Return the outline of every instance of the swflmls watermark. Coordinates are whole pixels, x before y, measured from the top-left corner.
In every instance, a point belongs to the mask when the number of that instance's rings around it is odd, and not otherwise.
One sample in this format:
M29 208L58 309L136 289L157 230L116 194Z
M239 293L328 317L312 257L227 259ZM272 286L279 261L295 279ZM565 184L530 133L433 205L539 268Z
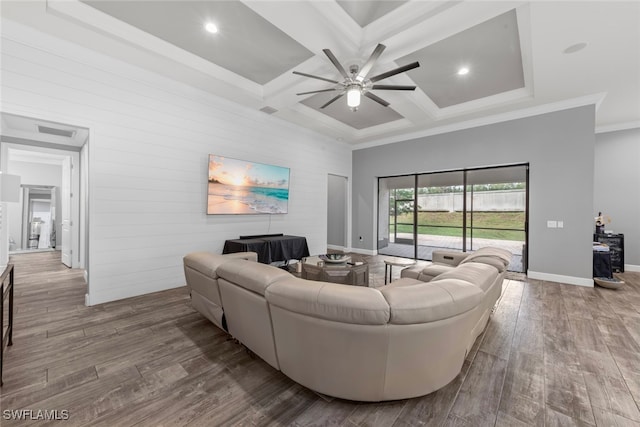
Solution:
M3 410L2 417L5 420L18 420L41 421L63 421L69 419L69 411L65 409L61 410L43 410L23 409L18 410Z

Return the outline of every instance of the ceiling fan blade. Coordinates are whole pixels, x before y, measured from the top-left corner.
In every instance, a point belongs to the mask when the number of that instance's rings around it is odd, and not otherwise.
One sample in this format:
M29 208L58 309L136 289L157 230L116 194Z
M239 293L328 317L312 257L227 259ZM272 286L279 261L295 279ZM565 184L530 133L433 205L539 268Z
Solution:
M297 95L303 95L317 93L334 91L342 89L340 88L332 88L330 89L326 89L311 91L299 93L295 94Z
M370 92L365 92L365 96L380 104L385 107L389 106L390 104L386 101Z
M401 85L374 85L370 88L372 89L383 90L404 90L408 91L415 90L417 86Z
M343 92L336 96L320 107L320 109L323 109L331 104L343 96L346 92L344 90Z
M295 74L307 77L325 81L332 83L339 84L339 82L335 80L328 79L326 78L313 75L305 73L294 71L293 70L293 74Z
M339 62L337 59L329 49L323 49L323 51L345 79L349 79L349 76L344 68Z
M397 68L378 75L370 78L369 80L372 82L375 82L392 76L397 74L411 70L420 66L419 62L414 62Z
M367 61L362 67L356 77L356 80L362 82L366 77L370 70L384 50L385 50L386 46L382 44L378 44L371 55Z

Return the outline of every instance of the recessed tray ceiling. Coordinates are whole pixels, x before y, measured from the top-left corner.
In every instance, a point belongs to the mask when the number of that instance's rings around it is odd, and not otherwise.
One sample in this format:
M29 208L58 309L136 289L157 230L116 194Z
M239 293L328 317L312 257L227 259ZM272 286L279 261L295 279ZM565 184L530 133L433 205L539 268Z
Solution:
M639 3L622 1L520 2L481 1L269 0L99 0L53 1L3 1L2 16L8 34L22 34L13 21L54 37L51 43L60 38L256 110L264 111L282 119L352 144L390 142L416 136L597 103L596 129L609 131L637 126L639 107ZM375 92L392 104L386 109L363 97L359 112L350 112L343 98L322 111L318 108L332 97L328 92L306 99L295 94L329 87L328 82L312 81L293 74L292 70L339 81L344 77L333 67L322 49L330 49L345 66L364 63L377 43L388 46L373 73L418 61L421 67L388 79L380 84L419 86L415 92ZM216 35L205 32L204 26L209 18L221 29ZM456 75L461 65L470 68L467 76ZM580 45L584 48L571 54L573 45Z
M82 0L82 2L118 19L259 84L265 84L313 56L310 51L239 1L110 1ZM204 25L209 21L214 22L220 30L217 34L211 34L204 31Z
M387 1L376 1L354 0L349 1L341 0L336 1L345 11L353 19L363 28L369 24L382 17L407 2L407 0Z
M524 87L524 79L517 21L515 9L503 14L398 59L398 63L420 61L421 67L407 73L417 85L439 108L443 108ZM464 66L469 68L469 74L460 77L456 72Z
M346 95L323 109L319 108L336 94L331 93L329 96L325 93L320 93L305 99L301 103L310 107L317 111L335 119L358 130L398 120L404 118L390 107L385 107L363 96L358 111L353 111L347 106Z

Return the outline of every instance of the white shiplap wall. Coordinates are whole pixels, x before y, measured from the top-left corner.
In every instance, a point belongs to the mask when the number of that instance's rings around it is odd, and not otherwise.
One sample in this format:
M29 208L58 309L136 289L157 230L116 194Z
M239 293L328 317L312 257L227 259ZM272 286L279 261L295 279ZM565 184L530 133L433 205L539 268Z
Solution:
M260 112L245 108L191 87L36 31L28 27L9 22L2 30L2 111L56 121L89 128L89 251L90 305L184 285L181 256L191 251L205 250L220 253L225 239L234 238L241 234L282 233L306 236L312 253L321 253L326 249L327 195L327 173L351 176L351 151L347 146ZM206 216L207 155L211 153L291 168L289 213L285 215L225 216Z

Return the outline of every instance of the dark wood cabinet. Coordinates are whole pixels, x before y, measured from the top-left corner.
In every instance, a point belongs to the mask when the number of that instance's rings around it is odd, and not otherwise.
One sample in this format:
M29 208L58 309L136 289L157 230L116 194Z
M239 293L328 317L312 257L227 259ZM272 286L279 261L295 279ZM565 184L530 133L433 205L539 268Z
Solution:
M608 245L610 249L611 267L613 272L620 273L624 272L624 234L594 234L594 242L600 242Z

